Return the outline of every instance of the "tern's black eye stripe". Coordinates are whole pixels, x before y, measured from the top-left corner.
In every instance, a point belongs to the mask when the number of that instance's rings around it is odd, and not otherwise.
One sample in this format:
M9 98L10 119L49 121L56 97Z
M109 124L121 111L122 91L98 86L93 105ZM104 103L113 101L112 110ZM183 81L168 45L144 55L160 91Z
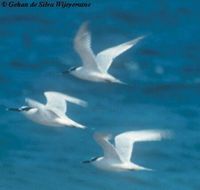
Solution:
M74 71L78 68L78 67L72 67L67 71L71 71L69 72Z
M100 157L95 157L91 159L91 162L95 161Z
M33 108L31 107L25 107L20 109L23 111L28 111Z

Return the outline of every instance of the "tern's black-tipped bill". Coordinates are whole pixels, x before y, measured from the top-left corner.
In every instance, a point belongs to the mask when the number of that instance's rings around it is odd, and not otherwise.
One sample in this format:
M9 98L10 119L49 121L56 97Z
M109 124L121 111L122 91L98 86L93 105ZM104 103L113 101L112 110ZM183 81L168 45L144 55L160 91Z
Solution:
M87 161L83 161L81 162L85 164L86 163L91 163L91 160L85 160Z
M8 108L5 110L10 111L14 111L18 112L25 111L30 111L28 110L32 109L32 107L24 106L20 108Z
M7 111L13 111L20 112L22 110L19 108L6 108Z
M74 71L79 67L72 67L67 70L62 72L62 74L69 74L73 71Z
M83 163L90 163L95 161L100 157L93 157L92 159L81 162Z
M60 73L64 75L66 74L69 74L71 72L68 70L66 70L62 72Z

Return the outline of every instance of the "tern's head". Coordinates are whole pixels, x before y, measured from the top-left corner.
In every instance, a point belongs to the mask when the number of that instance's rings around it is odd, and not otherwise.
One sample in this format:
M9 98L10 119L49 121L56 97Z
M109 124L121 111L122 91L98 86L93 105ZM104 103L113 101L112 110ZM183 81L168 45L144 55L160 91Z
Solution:
M81 163L91 163L97 161L95 160L99 160L97 159L101 157L94 157L89 160L84 161Z
M67 70L62 72L64 74L69 74L77 70L79 68L77 67L72 67Z
M22 112L23 111L28 111L32 109L33 109L33 107L25 106L24 106L20 108Z

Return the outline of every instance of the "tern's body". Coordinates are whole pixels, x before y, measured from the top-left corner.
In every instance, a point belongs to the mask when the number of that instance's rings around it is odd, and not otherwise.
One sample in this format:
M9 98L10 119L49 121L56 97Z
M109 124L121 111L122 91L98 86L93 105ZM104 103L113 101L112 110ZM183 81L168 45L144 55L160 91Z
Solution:
M146 170L150 171L151 169L140 166L132 162L131 159L133 146L135 142L160 140L165 137L167 137L167 133L163 131L151 130L144 130L142 131L132 131L123 133L116 136L114 140L115 140L115 145L112 145L109 141L109 137L101 134L97 134L95 135L95 139L100 146L102 147L104 154L104 156L100 157L96 157L88 161L84 161L84 163L91 163L95 166L99 168L104 170L117 171L139 170Z
M59 127L68 126L73 127L77 127L80 125L81 128L85 128L83 127L81 127L81 125L71 119L67 116L63 114L63 115L56 114L58 113L53 110L45 108L45 105L41 105L40 108L36 107L31 109L28 111L22 111L22 114L26 116L29 119L37 123L47 126Z
M100 169L105 170L112 171L116 171L121 172L121 171L138 170L152 170L138 165L131 162L123 163L121 160L113 162L115 161L111 160L108 160L103 157L101 157L97 159L97 160L98 161L91 163L95 166Z
M91 36L89 31L88 30L87 23L84 23L80 28L74 40L74 48L81 58L83 63L83 66L71 69L68 72L74 76L81 79L96 82L108 82L125 84L108 73L108 71L114 59L125 51L129 49L133 46L139 41L143 38L143 36L119 45L102 51L96 55L93 52L91 48Z
M123 83L123 82L117 79L108 73L102 73L98 71L88 70L87 68L83 67L78 67L77 69L71 72L71 74L77 77L78 78L85 80L87 80L95 82L104 82L119 83Z
M34 100L26 98L26 104L27 102L28 106L24 106L18 109L13 109L11 108L10 110L20 111L22 113L28 118L33 121L40 124L48 126L60 127L65 126L81 128L85 128L86 127L74 121L64 114L67 110L66 101L81 105L87 104L83 101L79 99L69 96L56 92L46 92L44 93L47 99L47 103L43 104Z

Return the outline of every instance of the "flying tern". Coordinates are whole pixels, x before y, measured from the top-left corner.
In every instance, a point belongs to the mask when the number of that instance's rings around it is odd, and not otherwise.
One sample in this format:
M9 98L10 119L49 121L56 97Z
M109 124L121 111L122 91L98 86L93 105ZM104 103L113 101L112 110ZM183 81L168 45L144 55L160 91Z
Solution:
M125 83L108 73L108 71L114 59L121 54L135 45L142 39L145 37L141 36L137 38L113 47L106 49L102 51L96 55L94 54L92 49L91 48L91 35L88 29L88 22L84 22L80 27L75 37L74 42L74 48L75 50L79 55L83 63L83 66L77 67L73 67L68 70L63 72L64 73L69 73L74 76L81 79L96 82L103 82L118 83L125 84Z
M86 102L77 98L72 97L58 92L49 91L44 93L45 96L47 100L47 104L43 104L37 101L33 100L29 98L26 98L25 101L27 104L27 106L23 106L19 108L8 108L7 110L20 112L26 116L26 117L35 122L43 125L50 126L59 127L66 126L80 128L84 129L86 127L76 122L71 119L66 115L65 114L67 110L67 106L66 101L79 105L84 106L88 105L87 104Z
M135 143L145 141L157 141L170 136L170 135L169 131L155 130L143 130L139 131L131 131L122 133L118 135L114 138L115 144L116 145L113 145L108 141L112 138L108 135L103 134L99 133L94 134L94 138L96 141L101 147L103 149L104 155L103 157L93 157L92 159L85 161L82 162L85 163L91 163L98 168L105 170L115 171L142 170L146 170L150 171L153 170L136 164L132 162L131 161L131 157L133 148L135 144Z

